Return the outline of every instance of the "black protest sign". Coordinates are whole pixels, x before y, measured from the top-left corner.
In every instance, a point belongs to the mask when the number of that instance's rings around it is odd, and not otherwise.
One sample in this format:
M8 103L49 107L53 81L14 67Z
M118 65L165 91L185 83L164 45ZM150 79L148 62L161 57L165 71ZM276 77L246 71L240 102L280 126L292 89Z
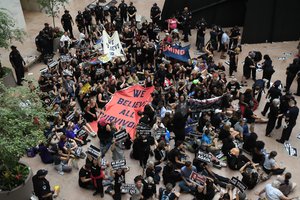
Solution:
M90 147L88 147L87 152L89 154L94 158L96 159L100 157L101 156L101 152L99 148L95 147L94 145L90 145Z
M117 141L121 141L125 139L127 139L128 135L125 129L120 131L119 131L115 133L114 132L114 137L116 140Z
M147 125L142 123L138 125L136 129L137 134L142 135L151 135L151 128Z
M124 168L126 165L126 160L125 159L121 159L121 160L112 161L111 164L112 168L115 170Z
M197 159L203 162L210 163L211 161L211 157L213 157L209 154L201 151L198 151L197 155Z
M231 184L236 187L242 192L244 192L247 188L247 186L241 181L237 178L236 177L232 177L230 181Z
M126 193L135 194L136 192L135 188L135 184L122 184L121 187L122 188L120 188L122 193Z
M189 179L190 177L190 181L198 185L204 185L204 184L206 181L206 177L199 174L193 171L190 176Z
M76 135L78 138L82 137L88 133L83 129L80 129L76 134Z

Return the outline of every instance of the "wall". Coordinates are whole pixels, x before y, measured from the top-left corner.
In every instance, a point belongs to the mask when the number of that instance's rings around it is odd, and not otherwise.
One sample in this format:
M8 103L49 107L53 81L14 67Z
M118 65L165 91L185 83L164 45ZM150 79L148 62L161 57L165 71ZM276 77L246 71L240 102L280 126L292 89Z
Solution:
M26 24L22 8L20 1L21 0L0 0L0 8L4 8L7 9L9 14L14 18L16 23L16 27L19 28L26 30Z
M37 0L20 0L21 2L21 3L23 10L30 11L40 11L40 8L37 2Z

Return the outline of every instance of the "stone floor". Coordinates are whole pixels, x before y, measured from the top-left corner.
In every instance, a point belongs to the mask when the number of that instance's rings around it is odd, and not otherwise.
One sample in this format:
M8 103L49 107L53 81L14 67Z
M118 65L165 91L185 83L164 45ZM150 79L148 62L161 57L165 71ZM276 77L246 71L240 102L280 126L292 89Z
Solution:
M269 54L272 59L276 71L273 77L273 81L278 79L285 83L285 69L292 60L296 52L297 41L289 42L243 45L243 51L239 57L238 73L236 75L239 81L241 78L242 62L249 51L254 50L260 51L264 54ZM99 196L93 198L92 192L79 188L78 183L78 171L74 170L70 174L60 175L54 170L52 165L45 165L41 163L39 156L33 158L21 158L27 162L34 172L41 168L45 168L49 170L48 179L52 186L57 185L61 185L61 191L58 200L79 200L83 199L88 200L100 199ZM300 185L300 172L297 168L300 164L299 158L289 156L283 146L274 140L281 136L282 129L275 130L270 138L264 136L266 125L261 124L257 124L255 128L256 133L259 135L259 139L265 141L267 151L275 150L278 152L277 161L282 165L287 167L287 171L291 172L293 176L292 180ZM39 30L43 28L43 23L47 22L51 24L51 19L44 14L36 12L25 12L28 34L23 44L15 43L23 56L37 55L34 43L34 39ZM163 0L153 1L155 0L132 0L136 6L139 14L149 18L149 10L155 1L162 9ZM133 178L142 173L141 169L137 161L129 159L129 152L126 153L127 162L131 169L126 178L126 183L133 183ZM93 1L89 0L72 0L66 7L74 18L77 11ZM300 126L296 124L290 139L290 144L300 150L300 140L296 138L300 131ZM214 171L227 177L238 176L239 172L234 172L225 168L221 170L215 168ZM36 78L39 76L39 70L44 66L41 64L36 64L29 71L29 77ZM248 198L254 200L258 198L255 194L256 191L260 191L266 183L262 183L252 190L247 192ZM3 65L9 66L8 55L9 52L1 49L0 52ZM195 40L195 31L193 31L190 39L191 47L191 56L195 56L194 48ZM286 60L278 60L285 52L292 53ZM192 200L192 195L181 195L179 199L186 200ZM261 104L256 112L259 116L265 102L263 97ZM296 87L296 81L295 80L290 90L295 93ZM296 190L291 196L300 196L300 191ZM92 139L93 144L98 145L98 139ZM216 54L214 59L218 62L219 54ZM80 168L83 165L84 161L82 159L79 164ZM60 20L56 19L57 26L60 26ZM104 199L113 199L109 196L105 195ZM123 199L129 199L129 196L124 196ZM258 73L257 78L261 77L261 73ZM249 81L248 85L252 85L252 81ZM108 153L107 158L110 159L110 153ZM300 102L300 98L296 97L297 101ZM300 118L298 118L298 124L300 124ZM77 29L74 27L76 36ZM228 65L225 66L228 72ZM271 182L274 178L267 182ZM217 199L218 195L214 198Z

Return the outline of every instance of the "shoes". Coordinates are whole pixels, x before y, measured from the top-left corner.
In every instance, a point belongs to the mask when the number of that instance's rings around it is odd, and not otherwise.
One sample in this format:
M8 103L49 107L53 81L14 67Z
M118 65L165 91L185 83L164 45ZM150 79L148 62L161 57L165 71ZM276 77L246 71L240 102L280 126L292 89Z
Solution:
M103 192L102 194L101 192L100 197L103 198L104 196Z
M266 114L267 113L261 112L261 113L264 117Z
M277 142L283 144L284 142L282 140L278 139L276 139Z
M278 129L282 127L281 126L277 126L274 128Z
M95 196L100 192L97 191L96 190L93 194L93 196Z
M90 135L92 137L96 137L97 134L95 132L91 132Z

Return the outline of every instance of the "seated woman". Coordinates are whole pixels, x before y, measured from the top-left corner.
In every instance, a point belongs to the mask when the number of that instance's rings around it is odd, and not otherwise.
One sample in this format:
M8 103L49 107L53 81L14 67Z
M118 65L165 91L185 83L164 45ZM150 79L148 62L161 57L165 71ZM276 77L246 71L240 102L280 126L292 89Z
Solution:
M67 127L65 131L67 139L68 138L70 138L75 140L77 144L81 145L79 146L87 144L87 142L90 142L90 139L87 139L88 135L85 131L85 133L81 135L78 135L76 134L80 132L80 127L76 124L72 123L74 122L69 122Z
M177 171L176 171L174 166L172 162L168 161L166 165L164 166L162 176L164 185L170 184L169 183L173 185L174 188L176 184L176 182L181 181L181 174Z
M146 171L145 169L146 177L152 177L155 183L155 184L159 184L161 178L159 174L162 169L160 166L155 166L153 162L152 161L148 161Z
M175 168L180 169L185 165L184 157L185 159L187 156L184 151L184 145L182 141L178 140L175 144L175 148L170 151L168 155L168 160L171 161Z
M157 148L155 148L154 153L155 161L156 159L155 165L161 164L163 161L167 160L167 154L169 150L168 151L168 147L165 142L166 141L160 141L157 146Z
M278 189L286 196L287 196L292 192L293 192L297 184L293 182L290 181L290 180L292 176L290 172L289 172L285 173L286 174L280 176L278 175L276 180L280 182L279 188Z
M238 148L234 148L232 149L231 149L229 154L227 156L227 163L230 169L234 170L238 170L248 162L250 161L247 157L241 154L240 155L240 150Z
M262 141L256 141L252 154L252 161L255 163L259 163L257 164L263 165L263 164L265 157L265 148L264 150L265 143Z
M57 155L54 156L54 167L57 171L58 173L62 175L66 172L68 173L72 171L72 165L76 168L78 169L78 165L72 157L71 159L71 150L68 150L67 154L65 154L60 150L59 150Z
M277 157L277 152L275 151L271 151L269 155L268 153L265 157L264 163L263 166L264 171L268 174L275 175L277 175L282 174L285 170L285 168L280 168L275 160L276 155Z
M45 164L49 164L53 163L54 159L53 161L53 156L52 154L46 145L42 142L38 145L38 151L42 161Z
M243 149L250 153L251 155L252 153L256 142L258 137L256 133L252 132L253 133L250 133L249 137L245 137L244 140Z
M81 188L90 189L94 189L94 187L91 177L91 163L86 163L88 164L83 165L79 172L79 177L78 181L79 185Z

